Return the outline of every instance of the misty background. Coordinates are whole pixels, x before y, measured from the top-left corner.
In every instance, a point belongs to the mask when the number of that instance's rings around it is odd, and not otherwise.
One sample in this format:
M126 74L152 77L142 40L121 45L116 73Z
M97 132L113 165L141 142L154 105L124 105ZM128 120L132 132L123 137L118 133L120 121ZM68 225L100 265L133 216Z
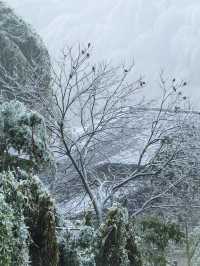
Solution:
M200 77L200 0L153 0L149 1L143 0L104 0L100 1L94 0L76 0L72 1L54 0L7 0L6 2L20 15L37 30L45 42L53 59L56 59L64 45L73 45L79 42L82 44L92 43L94 47L94 56L97 61L105 60L110 60L116 63L124 63L134 58L135 66L135 79L140 75L144 76L148 84L147 89L147 94L155 97L159 91L157 83L161 70L164 70L167 77L172 78L184 79L188 82L188 86L185 90L185 94L191 97L194 106L199 108L200 90L199 91Z

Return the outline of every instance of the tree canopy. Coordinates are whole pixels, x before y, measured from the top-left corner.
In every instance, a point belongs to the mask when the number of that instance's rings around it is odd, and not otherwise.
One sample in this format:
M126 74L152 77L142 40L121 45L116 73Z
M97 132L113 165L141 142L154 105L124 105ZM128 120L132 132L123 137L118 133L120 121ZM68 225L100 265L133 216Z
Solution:
M28 168L35 167L37 168L46 163L50 161L50 153L48 149L47 141L47 137L45 125L43 117L38 113L36 111L32 111L26 108L24 104L14 100L9 102L5 102L0 105L0 166L3 171L9 168L16 167Z

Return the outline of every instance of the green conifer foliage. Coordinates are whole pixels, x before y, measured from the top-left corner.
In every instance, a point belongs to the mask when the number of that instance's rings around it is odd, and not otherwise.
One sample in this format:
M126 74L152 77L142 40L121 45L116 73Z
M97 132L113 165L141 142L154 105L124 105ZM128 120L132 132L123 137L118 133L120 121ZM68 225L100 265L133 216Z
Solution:
M59 255L56 232L55 208L52 200L47 191L45 191L40 181L37 177L22 171L17 174L21 177L18 181L13 173L9 172L0 174L0 182L1 186L0 191L0 200L1 204L0 209L0 265L4 266L24 266L29 265L28 261L33 266L58 266Z
M13 210L5 201L3 194L0 194L0 265L10 266L11 264L15 246L14 248L15 239L13 229L13 225L14 215Z
M141 262L139 253L135 244L135 240L133 228L130 223L127 209L120 206L121 205L115 204L108 212L107 217L104 224L102 224L99 230L98 235L98 239L97 241L98 245L97 252L100 252L97 254L96 261L98 266L140 266Z
M82 225L79 232L78 231L78 236L79 237L75 238L68 232L62 232L62 236L60 240L60 247L61 255L60 266L96 266L95 257L96 253L95 251L96 245L95 240L96 242L96 234L95 229L91 226L86 225Z
M23 169L30 170L30 168L37 168L43 164L50 161L50 153L48 149L47 142L47 138L45 126L43 118L41 115L34 111L32 111L26 108L25 105L17 101L9 101L11 102L6 102L0 105L0 170L17 169L15 168L19 167Z
M180 228L177 224L163 221L155 217L150 217L143 218L143 219L137 222L138 246L143 258L144 265L151 266L164 266L168 265L167 262L167 249L172 241L176 244L178 244L182 242L184 238L184 233L180 229Z
M29 244L28 230L24 220L23 211L23 206L24 200L23 196L18 187L18 183L15 179L12 173L6 173L0 174L0 185L1 183L0 192L0 265L4 266L24 266L29 265L29 252L28 248Z
M25 222L28 227L31 238L30 252L31 262L31 266L57 266L59 259L59 255L56 231L55 206L53 201L47 191L45 191L39 179L35 176L30 175L26 175L23 179L20 184L20 190L23 194L26 199L24 210Z

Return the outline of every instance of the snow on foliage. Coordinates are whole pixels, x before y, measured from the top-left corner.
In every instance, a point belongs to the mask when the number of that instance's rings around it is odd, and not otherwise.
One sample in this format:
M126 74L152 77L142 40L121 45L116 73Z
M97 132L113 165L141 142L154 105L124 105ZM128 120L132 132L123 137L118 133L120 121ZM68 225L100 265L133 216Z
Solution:
M17 159L19 159L24 157L33 163L33 164L38 166L42 163L50 161L50 154L47 143L47 138L45 126L43 118L40 114L35 111L28 110L24 105L24 104L17 101L9 101L11 102L6 102L0 105L0 153L2 168L6 170L6 165L3 165L13 154Z
M16 265L23 266L29 265L29 250L28 252L29 237L28 230L25 224L23 212L23 203L24 199L22 193L19 191L17 183L14 177L11 173L4 173L0 175L0 181L1 185L0 194L0 265L8 266L12 266Z
M47 49L45 47L39 37L20 17L16 16L12 10L4 3L0 1L0 22L1 26L0 31L0 92L4 100L18 99L18 100L26 102L30 106L36 108L36 104L38 99L38 93L39 93L46 98L49 92L50 74L50 61ZM37 103L38 110L40 106Z
M0 193L0 200L1 204L0 209L0 261L3 261L0 265L11 266L27 266L31 260L31 266L57 266L58 262L58 248L56 232L56 223L54 202L47 191L43 187L38 177L19 170L18 176L10 172L5 172L0 175L0 182L1 186Z

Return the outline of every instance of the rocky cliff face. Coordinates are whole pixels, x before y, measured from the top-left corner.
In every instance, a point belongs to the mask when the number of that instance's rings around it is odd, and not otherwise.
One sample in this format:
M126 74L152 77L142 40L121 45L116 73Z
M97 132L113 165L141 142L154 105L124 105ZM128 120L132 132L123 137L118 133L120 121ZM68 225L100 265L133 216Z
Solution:
M37 34L20 18L15 15L13 11L2 2L0 0L0 91L2 99L11 99L16 98L25 102L31 106L37 107L35 105L37 101L38 93L45 97L48 95L50 88L50 61L48 52Z

